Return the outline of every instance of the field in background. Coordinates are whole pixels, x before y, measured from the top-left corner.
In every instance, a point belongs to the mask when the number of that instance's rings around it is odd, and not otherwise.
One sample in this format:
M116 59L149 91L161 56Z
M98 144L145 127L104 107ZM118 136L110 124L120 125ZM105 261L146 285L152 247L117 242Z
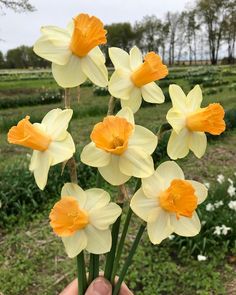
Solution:
M46 113L53 108L58 107L63 108L63 93L54 81L49 71L35 71L0 71L0 211L0 294L11 295L46 294L50 295L57 294L75 275L75 262L67 258L60 240L54 237L49 228L47 217L51 206L58 197L58 193L62 184L59 168L52 171L49 184L44 193L40 193L34 183L33 177L27 171L27 166L29 162L28 150L7 143L6 138L8 129L25 116L30 114L32 122L40 121ZM205 245L200 240L188 240L166 241L159 247L152 247L145 236L135 259L135 264L130 270L127 280L131 288L135 290L135 294L145 295L160 294L182 294L186 295L199 294L234 294L236 290L235 276L234 272L236 257L236 246L231 240L235 239L235 234L230 233L229 242L219 240L209 231L206 235ZM213 67L203 66L200 67L181 67L170 69L170 76L158 83L166 95L166 103L158 105L145 104L135 117L137 123L156 131L165 120L166 113L171 106L168 94L168 85L175 83L181 86L187 92L196 84L201 84L204 95L203 106L213 102L220 102L227 112L228 124L228 131L217 139L210 139L206 154L200 161L191 154L185 159L177 161L183 168L187 177L204 182L210 182L212 187L216 187L216 178L219 173L224 174L226 179L234 176L236 168L236 67L222 66ZM73 89L71 97L74 114L71 124L71 132L79 151L89 140L89 136L94 124L100 121L106 113L109 97L105 89L101 90L93 87L89 82L81 90L79 103L77 90ZM94 170L83 167L79 162L79 175L83 186L89 186L94 184ZM203 216L204 221L208 219L212 226L221 224L227 220L217 214L213 217ZM228 197L226 183L214 197L215 202ZM196 261L197 254L207 254L208 259L205 263ZM136 226L134 222L129 238L133 239ZM231 213L235 217L236 212L232 210L224 216ZM206 214L216 214L207 211L202 210ZM157 152L165 154L164 149ZM189 241L194 241L192 246ZM128 251L129 241L126 246ZM132 190L132 182L129 189Z

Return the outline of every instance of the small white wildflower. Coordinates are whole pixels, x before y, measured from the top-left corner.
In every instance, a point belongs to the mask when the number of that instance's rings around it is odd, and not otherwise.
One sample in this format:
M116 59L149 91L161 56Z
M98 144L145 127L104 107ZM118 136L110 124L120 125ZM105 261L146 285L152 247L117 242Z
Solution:
M176 236L172 234L168 237L170 239L168 240L173 240L175 237Z
M206 182L204 184L209 190L210 186L210 183Z
M233 185L233 180L230 178L227 179L230 184Z
M231 184L228 188L228 190L227 191L231 198L232 197L236 195L236 188Z
M217 182L221 184L225 181L225 179L224 175L220 174L218 175L217 176Z
M229 208L236 211L236 201L230 201L228 204Z
M214 211L215 210L214 205L213 205L210 203L209 202L206 206L206 211Z
M206 261L207 259L207 257L203 255L200 255L200 253L197 257L198 261Z
M206 221L204 220L201 221L202 226L204 226L206 223Z
M219 201L215 203L214 202L214 207L217 208L218 208L223 205L223 201Z
M221 227L220 226L216 226L215 229L214 233L213 234L220 236L221 234Z
M231 229L230 227L225 227L227 226L223 225L222 224L221 229L223 235L227 235L228 231L232 230Z

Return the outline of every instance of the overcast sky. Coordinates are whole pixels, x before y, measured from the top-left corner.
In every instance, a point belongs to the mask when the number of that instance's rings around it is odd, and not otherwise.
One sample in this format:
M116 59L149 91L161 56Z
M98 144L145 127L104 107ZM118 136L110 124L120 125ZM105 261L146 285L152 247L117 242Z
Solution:
M31 3L36 7L37 11L30 13L25 13L17 14L10 10L5 10L5 15L0 15L0 44L0 50L4 52L11 48L14 48L21 45L33 45L39 36L39 30L42 25L55 25L61 27L65 27L69 20L74 16L82 12L91 14L97 16L106 24L128 21L133 23L137 20L141 20L143 16L155 14L157 17L162 18L167 11L182 11L185 7L194 2L194 0L76 0L31 0Z

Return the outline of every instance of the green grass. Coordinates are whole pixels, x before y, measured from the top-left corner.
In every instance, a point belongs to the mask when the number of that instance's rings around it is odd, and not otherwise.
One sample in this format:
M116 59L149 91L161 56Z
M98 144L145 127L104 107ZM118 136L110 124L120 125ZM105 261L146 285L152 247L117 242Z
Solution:
M48 223L48 216L50 204L59 196L47 196L50 200L48 206L42 206L42 211L32 216L30 221L24 221L19 215L19 220L14 227L7 227L0 230L0 294L8 295L57 294L76 276L76 261L67 258L61 241L53 235ZM134 264L130 269L126 280L131 289L138 295L177 294L189 295L196 294L204 295L217 294L229 294L229 285L233 283L232 292L235 292L235 274L232 269L236 266L229 262L236 254L234 247L229 250L224 244L213 249L206 262L198 262L196 256L190 255L187 249L179 252L171 246L171 242L167 240L159 246L152 246L145 235L134 260ZM236 130L234 129L218 139L209 141L207 152L201 160L190 154L184 159L178 161L185 171L186 177L201 181L214 183L217 174L221 173L229 177L236 171ZM102 119L106 112L109 96L94 96L92 87L81 87L81 98L78 104L76 89L72 90L72 106L75 111L71 125L71 132L78 148L82 147L90 141L89 135L94 125ZM63 103L50 105L29 106L0 110L0 172L10 166L21 165L26 157L26 149L8 144L6 139L8 129L24 116L29 114L33 122L40 121L47 112L53 108L59 107L63 108ZM212 87L203 87L204 95L203 105L215 102L221 102L225 109L236 108L236 91L229 87L235 82L235 76L223 73L232 73L236 68L222 67L211 68L209 67L191 68L180 67L170 70L170 78L163 88L166 93L168 82L179 84L186 92L190 90L190 84L188 78L177 78L171 79L171 75L183 75L207 70L214 71L214 77L219 77L223 81L229 81L229 84L215 87L218 92L210 95L206 92ZM52 79L6 81L0 82L0 98L20 93L29 95L43 89L59 88ZM154 131L165 121L165 115L171 106L170 101L164 104L142 108L135 116L136 123L144 126ZM139 221L135 218L129 233L129 238L126 244L126 255L134 237ZM24 165L18 169L27 169ZM23 161L17 161L20 157Z

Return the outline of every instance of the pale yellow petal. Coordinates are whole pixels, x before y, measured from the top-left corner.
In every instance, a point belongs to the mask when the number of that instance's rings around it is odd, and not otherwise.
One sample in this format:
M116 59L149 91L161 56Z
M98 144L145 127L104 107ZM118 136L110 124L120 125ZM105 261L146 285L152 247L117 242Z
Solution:
M171 84L169 87L169 91L170 97L172 101L173 107L180 110L182 112L187 112L187 98L181 87L175 84Z
M95 144L92 142L91 142L83 148L83 149L80 156L81 157L81 161L87 165L94 167L103 167L108 165L111 160L111 154L101 149L97 148Z
M111 95L117 98L121 98L124 100L130 99L129 98L131 90L135 87L130 78L130 71L122 69L115 70L111 77L108 85L108 89Z
M107 206L110 200L110 195L105 190L98 188L93 188L85 191L86 197L86 202L84 206L85 210L89 212L91 211L89 210L102 208L106 206Z
M120 185L126 182L130 179L131 176L129 176L121 172L119 165L119 163L120 157L118 156L113 155L110 162L107 166L103 167L99 167L98 169L103 178L108 182L113 185Z
M120 157L119 165L121 172L127 175L136 177L143 178L151 176L154 172L154 166L152 157L147 153L140 148L136 147L128 147L128 148Z
M155 198L147 198L142 189L141 187L134 195L131 200L130 205L130 206L134 213L142 219L147 222L150 212L158 206L157 197Z
M142 94L143 98L146 102L153 103L157 103L159 104L164 102L165 98L165 97L161 89L155 82L152 82L142 86L141 89Z
M84 83L87 78L87 76L83 73L81 65L81 59L72 54L70 57L69 62L64 65L58 65L54 63L52 65L52 73L54 77L54 78L59 85L64 88L70 88L75 87Z
M192 218L185 217L181 216L178 220L175 215L176 214L172 214L171 217L171 224L174 228L174 232L179 235L182 236L189 237L197 235L200 231L201 227L201 225L200 221L196 212L195 211L192 217Z
M86 248L87 244L87 237L84 230L79 230L81 231L78 231L74 234L71 236L67 237L63 237L62 240L65 247L66 252L69 257L72 258L76 257L80 252Z
M74 183L65 183L63 187L62 186L61 197L67 196L71 196L76 198L78 202L80 207L83 209L87 199L86 194L84 191L81 187Z
M84 73L94 84L99 86L102 87L106 87L108 84L108 72L106 67L104 63L102 62L101 61L101 57L95 54L91 54L90 56L88 53L88 55L82 58L81 59L81 63L82 69Z
M103 254L109 252L111 248L111 234L110 230L99 230L92 226L93 225L88 225L85 229L85 230L87 237L87 244L86 249L89 253L96 254Z
M47 151L42 152L38 151L34 151L31 159L31 163L29 168L34 174L34 176L36 183L41 190L42 190L45 188L47 181L49 169L51 165L52 161L52 158L49 152Z
M184 174L182 170L176 162L172 161L166 161L159 165L155 172L159 177L163 179L163 185L164 185L163 189L165 189L169 187L172 180L177 179L184 179Z
M166 186L164 185L165 183L163 177L165 176L161 175L161 176L155 171L150 177L144 178L142 180L142 188L145 194L148 198L155 198L156 202L159 202L159 200L157 200L157 196L164 190L165 190Z
M182 112L178 111L180 110L176 108L171 108L168 112L166 116L166 118L168 122L172 127L174 131L178 134L185 126L186 120L186 115Z
M189 141L190 137L189 134L190 132L185 128L183 128L178 134L173 130L169 139L167 147L167 152L170 158L174 160L178 159L179 158L184 158L189 152Z
M129 145L130 147L135 146L142 148L143 150L149 154L152 154L156 148L158 140L157 136L152 132L146 128L139 125L135 125L135 129L133 134L132 135L129 140Z
M137 46L134 46L130 51L130 64L132 71L136 70L139 66L143 64L143 59L141 51L139 50Z
M201 158L205 153L207 146L207 137L205 133L203 132L190 132L189 141L189 149L193 151L193 152L197 158Z
M58 110L54 112L52 111L49 112L42 121L42 123L46 126L47 134L51 137L53 141L59 141L65 139L65 138L68 134L67 132L68 126L73 114L73 110L71 109L67 109L63 110Z
M128 107L133 111L131 112L136 113L139 109L141 105L142 100L141 93L140 89L136 87L134 87L130 92L128 100L121 98L121 104L122 108L127 107Z
M36 54L41 57L45 59L60 65L65 65L68 61L71 55L71 52L69 48L70 40L70 36L67 31L53 26L49 26L47 27L43 27L41 30L43 35L37 40L35 44L33 49Z
M197 196L198 200L198 204L200 204L206 199L208 192L208 190L204 184L203 186L203 184L193 180L186 180L191 183L191 184L195 190L195 195Z
M91 58L91 56L98 61L98 64L105 64L106 60L105 61L105 56L99 47L100 46L97 46L93 48L88 54Z
M147 224L147 228L148 234L150 241L154 244L159 244L165 239L172 233L173 233L173 228L170 223L170 217L168 213L167 213L159 207L158 207L151 212L148 218Z
M89 213L89 220L92 225L96 228L100 230L104 230L108 229L111 224L113 224L120 215L122 211L120 207L116 204L114 203L110 203L106 206L98 209L91 209Z
M196 111L197 110L201 107L201 103L203 98L201 89L199 85L197 85L188 93L187 97L188 101L188 107L190 112Z
M125 107L121 109L116 115L118 117L124 118L130 123L133 125L135 124L134 121L134 116L132 111L129 107Z
M119 48L115 47L108 48L109 56L115 68L116 69L123 68L131 70L130 69L130 63L129 54L125 51Z
M52 141L49 146L48 149L49 153L50 153L52 158L52 162L51 164L52 166L70 159L73 155L75 152L75 145L73 140L70 134L67 131L67 135L63 140L59 141Z

